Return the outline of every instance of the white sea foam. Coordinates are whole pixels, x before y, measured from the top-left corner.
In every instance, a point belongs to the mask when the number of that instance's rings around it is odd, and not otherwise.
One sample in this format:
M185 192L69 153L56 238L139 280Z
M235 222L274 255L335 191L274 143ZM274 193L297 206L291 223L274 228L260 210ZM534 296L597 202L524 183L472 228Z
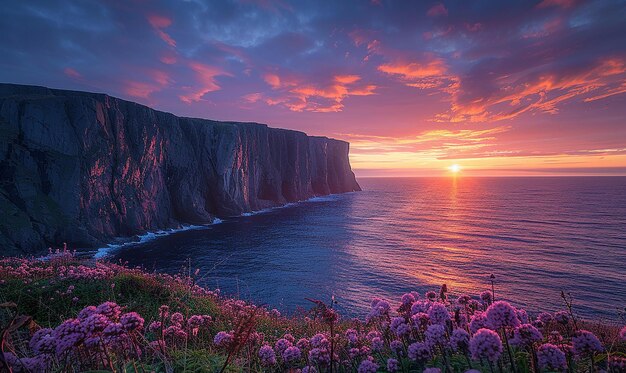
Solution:
M222 223L225 221L219 218L215 218L211 224L205 225L184 225L179 228L149 232L139 236L137 240L130 241L117 244L109 244L105 247L97 249L94 255L95 259L103 258L111 255L111 252L120 248L132 246L144 243L171 234L190 230L205 229L213 225ZM303 203L328 202L334 201L341 197L342 194L329 194L331 195L313 197L302 201L288 203L283 205L249 212L245 212L240 215L234 217L248 217L256 215L268 213L276 210L293 207Z

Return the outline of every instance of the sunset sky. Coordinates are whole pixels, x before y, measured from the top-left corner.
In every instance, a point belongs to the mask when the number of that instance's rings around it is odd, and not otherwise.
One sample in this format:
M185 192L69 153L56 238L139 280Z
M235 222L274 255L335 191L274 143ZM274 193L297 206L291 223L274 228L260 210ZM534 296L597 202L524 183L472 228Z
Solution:
M522 1L317 1L240 0L236 1L177 1L117 0L113 1L27 0L0 3L0 81L107 93L179 115L222 120L251 121L342 139L351 142L351 160L357 176L445 175L452 164L459 164L463 175L626 175L626 1L586 1L564 0Z

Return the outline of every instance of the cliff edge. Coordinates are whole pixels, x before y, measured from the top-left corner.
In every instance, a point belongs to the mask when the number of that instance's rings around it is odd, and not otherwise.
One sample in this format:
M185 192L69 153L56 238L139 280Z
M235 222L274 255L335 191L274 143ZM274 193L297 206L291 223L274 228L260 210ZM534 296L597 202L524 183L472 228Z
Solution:
M95 247L119 237L127 237L147 231L177 227L183 224L208 224L218 217L230 216L322 195L361 190L349 165L347 142L321 137L311 137L301 132L270 128L263 124L218 121L179 117L138 104L101 94L51 89L33 86L0 84L0 238L0 255L38 253L53 245L58 246L65 242L74 247Z

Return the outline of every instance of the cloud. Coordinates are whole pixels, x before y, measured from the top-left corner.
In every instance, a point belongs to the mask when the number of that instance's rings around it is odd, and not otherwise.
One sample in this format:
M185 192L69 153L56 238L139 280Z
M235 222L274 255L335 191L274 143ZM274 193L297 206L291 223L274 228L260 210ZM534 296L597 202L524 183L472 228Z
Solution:
M189 62L189 67L195 72L196 80L199 84L199 87L189 87L186 89L188 93L179 96L180 100L188 104L195 102L201 101L206 93L217 91L221 89L216 80L217 76L231 76L233 75L222 70L221 68L204 64L196 61Z
M366 96L373 95L377 87L372 84L360 84L361 76L350 74L346 75L338 74L319 82L312 82L309 77L290 74L280 75L274 72L263 74L263 80L274 91L263 95L266 103L271 106L280 105L297 112L305 111L318 112L340 112L344 107L343 103L344 99L350 96Z
M176 47L176 41L167 33L163 29L167 28L172 24L172 20L168 17L152 14L147 16L148 21L154 30L161 39L165 42L172 47Z
M75 79L79 79L83 77L82 76L79 72L72 68L68 67L63 70L64 74L71 78Z
M459 90L453 91L451 111L436 116L436 121L451 122L474 122L495 121L511 119L528 112L540 112L554 114L558 113L560 105L575 98L585 98L581 101L589 102L625 92L626 78L626 63L623 58L609 58L598 61L593 65L572 71L566 71L524 75L514 80L509 77L498 79L491 79L489 83L494 87L487 93L479 90L476 94L472 94L472 88L465 86L462 80Z
M442 16L446 16L448 15L448 11L446 7L441 3L438 3L433 6L427 11L427 16L432 17Z
M377 69L386 74L396 76L408 86L424 89L435 88L448 88L453 84L456 79L448 74L448 71L443 60L436 58L430 58L426 61L422 62L408 62L400 60L380 65Z

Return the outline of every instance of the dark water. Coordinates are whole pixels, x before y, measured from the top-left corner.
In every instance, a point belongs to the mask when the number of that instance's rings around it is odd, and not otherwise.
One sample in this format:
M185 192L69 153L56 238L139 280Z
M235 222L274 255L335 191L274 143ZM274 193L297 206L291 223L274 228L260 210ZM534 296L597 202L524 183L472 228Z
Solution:
M113 252L114 258L160 271L176 273L191 259L192 266L201 270L204 285L290 312L301 306L309 307L308 297L328 300L334 294L344 315L364 315L374 295L396 301L403 292L437 290L444 282L453 293L468 292L474 294L489 288L489 274L496 275L496 296L515 300L516 304L532 310L554 311L562 308L560 290L572 292L576 311L585 316L614 318L617 310L626 307L626 178L475 178L360 179L364 192L325 197L260 214L229 219L205 229L181 232Z

